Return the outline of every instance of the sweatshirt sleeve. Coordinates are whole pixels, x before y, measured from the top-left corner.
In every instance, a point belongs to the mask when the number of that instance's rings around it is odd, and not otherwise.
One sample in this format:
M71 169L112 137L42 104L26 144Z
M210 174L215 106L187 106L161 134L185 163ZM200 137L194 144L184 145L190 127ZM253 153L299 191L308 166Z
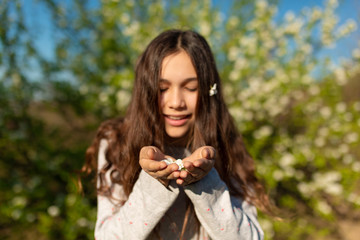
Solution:
M145 239L149 235L160 220L176 199L179 193L179 188L172 184L167 188L158 181L142 170L134 186L133 190L123 205L119 207L113 200L107 197L98 195L98 200L97 219L95 227L95 240L111 240L115 239L138 240ZM105 157L105 152L107 145L106 140L102 140L100 144L98 160L98 169L102 168L106 162ZM118 199L126 199L121 185L116 185L113 189L113 196ZM108 183L110 182L109 174L105 176Z
M212 239L216 240L219 239L243 239L256 240L265 238L263 232L257 220L257 214L256 209L254 206L247 202L230 195L229 191L226 185L219 176L215 168L213 168L204 178L197 182L188 185L184 187L185 192L192 202L194 206L196 214L202 226Z

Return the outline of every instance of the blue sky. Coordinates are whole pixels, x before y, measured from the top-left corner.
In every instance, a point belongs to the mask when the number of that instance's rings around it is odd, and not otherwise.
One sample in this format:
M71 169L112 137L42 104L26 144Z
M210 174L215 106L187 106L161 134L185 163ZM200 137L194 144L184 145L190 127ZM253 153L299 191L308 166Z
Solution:
M360 45L358 42L360 39L360 0L338 0L339 5L336 10L336 14L339 18L339 25L345 23L347 19L352 19L356 21L358 26L356 32L352 33L349 37L343 39L337 42L335 48L323 50L321 53L322 56L330 56L334 62L338 64L341 58L351 58L352 50ZM323 10L326 0L279 0L279 4L277 6L278 10L276 15L276 19L281 19L288 11L292 11L296 16L303 8L310 8L318 6ZM229 7L231 1L225 0L213 0L214 4L220 6L226 11Z
M358 26L357 31L347 38L338 42L334 49L328 49L321 53L324 55L329 55L334 61L338 63L338 60L343 57L347 58L351 57L351 50L358 46L357 42L360 38L360 0L339 0L339 6L336 12L340 20L339 24L345 23L347 19L351 18L358 22ZM51 57L52 41L52 36L50 35L51 29L48 19L49 19L48 12L38 4L36 4L37 0L24 0L26 14L32 26L37 26L39 30L35 37L37 38L37 45L46 57ZM277 18L282 18L286 12L291 11L296 14L306 7L320 6L322 9L324 5L324 0L279 0ZM219 5L225 12L231 1L223 0L213 0L214 5ZM65 1L69 2L72 0L67 0Z
M340 40L337 44L334 49L328 49L323 52L324 55L328 55L337 63L340 58L351 58L351 53L354 48L359 47L358 41L360 40L360 0L338 0L340 6L336 9L336 13L338 16L340 25L346 22L346 20L351 19L355 20L358 26L356 32L352 33L350 37ZM310 7L319 6L323 9L325 0L280 0L278 7L278 15L283 17L285 13L290 10L297 13L306 7Z

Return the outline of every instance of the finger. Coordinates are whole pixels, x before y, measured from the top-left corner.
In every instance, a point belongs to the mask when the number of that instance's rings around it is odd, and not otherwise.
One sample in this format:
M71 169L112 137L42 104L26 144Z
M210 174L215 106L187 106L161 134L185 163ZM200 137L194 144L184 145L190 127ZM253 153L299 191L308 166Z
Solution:
M150 159L140 159L140 164L143 169L148 172L157 172L167 168L167 166L165 162L162 162Z
M191 161L183 160L183 165L186 170L191 172L192 171L194 170L194 166L192 162Z
M189 161L187 161L183 163L185 168L186 168L186 171L181 171L180 177L185 178L185 173L189 173L190 174L194 177L197 177L204 174L204 169L202 169L206 167L200 167L204 164L201 162L205 159L199 159L201 160L197 160L193 163ZM196 161L200 161L200 163L198 162ZM196 164L196 165L194 164L195 162Z
M208 146L204 147L201 151L200 156L203 158L209 159L213 159L215 156L215 149L213 147L209 147Z
M187 171L183 170L181 171L180 172L179 177L183 179L185 179L191 174Z
M212 160L207 159L205 158L201 158L203 159L198 159L193 162L193 164L195 168L199 168L205 171L210 169L213 165L214 161Z
M167 155L162 156L165 157L162 159L170 159L174 161L177 160L171 156Z
M176 179L180 177L180 171L175 171L173 172L165 178L167 178L167 179L171 180L172 179Z
M179 177L176 181L177 184L182 186L185 182L184 181L184 180L180 178Z
M150 146L145 146L143 147L142 147L140 151L139 158L140 159L144 158L145 159L150 159L148 158L152 159L153 156L149 156L151 157L148 156L153 154L153 152L157 151L156 147Z
M154 174L156 178L168 179L172 179L175 178L172 174L176 171L178 171L178 167L177 164L173 163L174 164L167 165L164 169L156 171ZM175 176L177 175L179 174L175 174ZM166 165L165 162L164 164Z
M181 185L184 186L190 184L199 180L203 177L202 176L198 177L195 177L190 174L188 174L186 178L178 178L182 180L182 181Z
M147 151L147 155L149 159L158 160L162 160L166 158L166 157L158 148L151 146Z
M145 146L140 150L139 159L143 159L142 158L146 159L161 160L165 158L165 156L157 147L153 146Z
M146 152L146 154L147 158L151 159L155 159L155 155L157 151L156 150L154 147L149 147Z

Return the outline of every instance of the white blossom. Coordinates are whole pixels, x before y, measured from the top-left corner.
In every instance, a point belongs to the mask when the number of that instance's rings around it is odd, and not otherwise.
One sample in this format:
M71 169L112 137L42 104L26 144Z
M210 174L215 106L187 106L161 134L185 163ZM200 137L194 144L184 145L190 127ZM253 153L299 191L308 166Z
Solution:
M290 167L285 167L284 171L286 176L289 177L293 177L294 176L296 171L295 170L294 168Z
M257 0L255 4L256 10L261 10L259 11L264 10L268 7L268 4L266 0Z
M51 206L47 209L48 214L53 217L57 217L60 213L60 210L58 206L53 205Z
M272 222L268 220L263 218L259 218L259 220L260 224L268 238L271 239L272 239L275 233L274 228Z
M286 12L284 17L286 21L290 22L294 20L295 19L295 15L293 11L288 11Z
M79 218L76 223L77 223L77 225L81 227L85 227L89 225L89 222L86 218L82 217L83 218Z
M287 25L285 29L285 33L290 34L294 34L294 35L299 33L304 24L303 20L299 19L295 19L297 20L291 22L291 23Z
M237 47L233 46L229 48L228 55L227 55L229 60L231 61L235 61L238 57L240 53L240 49Z
M280 181L284 178L284 174L283 171L277 169L277 170L274 171L272 175L273 175L273 177L276 181Z
M338 0L329 0L325 3L327 3L328 7L334 8L338 7Z
M309 92L310 94L314 96L319 94L320 92L320 88L316 85L312 85L311 87L310 85Z
M295 178L300 181L301 179L302 181L305 175L304 174L304 172L297 170L299 171L295 171Z
M13 187L14 194L15 193L19 193L23 191L23 188L21 184L15 184Z
M13 198L12 201L12 205L15 206L20 206L22 207L26 205L27 203L27 199L25 197L21 196L17 196Z
M314 142L317 147L324 147L326 142L325 143L325 139L322 137L317 137L314 141Z
M22 215L22 211L19 209L14 209L16 210L12 211L11 216L14 220L18 220L21 216Z
M88 85L84 85L86 84L82 85L81 85L79 89L79 90L82 95L86 95L89 91Z
M346 104L343 102L339 102L341 103L336 104L336 111L339 113L344 113L346 110Z
M341 184L337 183L334 183L327 185L324 190L326 193L337 196L341 195L343 192L343 188Z
M245 121L249 121L253 120L254 116L254 114L250 111L246 111L244 114L244 119Z
M317 205L317 209L321 212L326 215L330 214L332 211L331 207L324 201L319 201Z
M360 102L358 101L359 102L355 102L353 107L354 107L355 110L360 112Z
M119 110L122 109L127 106L130 101L131 97L130 93L127 91L123 90L119 90L116 94L116 103L117 107Z
M135 35L138 31L140 27L140 26L139 22L135 21L133 21L130 25L126 26L123 32L125 36L130 36Z
M352 53L352 57L355 59L360 59L360 49L358 48L357 48L353 50Z
M339 182L341 179L341 175L339 172L335 171L328 171L330 172L322 173L315 173L313 177L314 181L314 186L316 189L323 190L327 193L330 194L335 195L339 195L341 194L343 190L342 186Z
M280 161L280 165L284 168L291 166L295 163L295 158L292 154L288 153L286 153L281 157Z
M336 83L337 82L339 86L343 86L344 85L347 83L347 79L345 71L343 68L337 68L334 72L335 74Z
M344 120L348 122L352 122L353 118L353 114L350 112L348 112L344 114Z
M352 163L353 161L353 156L349 154L345 154L342 161L343 161L344 164L348 165Z
M318 134L320 136L325 137L329 135L329 128L327 127L321 127L320 129L319 127Z
M31 223L35 221L36 220L36 216L32 213L28 213L26 216L26 220Z
M352 165L352 170L356 172L360 172L360 162L354 162Z
M129 24L130 20L130 16L127 12L123 12L121 15L120 20L123 24Z
M99 101L103 103L106 103L108 100L108 94L105 92L101 92L99 95Z
M300 182L297 187L300 192L301 192L303 196L308 197L310 197L312 193L313 193L315 189L313 185L305 182Z
M75 204L76 200L76 196L73 194L69 194L67 197L66 201L69 206L73 206Z
M237 70L235 69L231 71L229 75L229 80L233 81L233 82L237 81L240 77L240 72Z
M320 113L322 117L326 119L330 117L332 113L331 109L329 108L331 107L324 106L326 107L322 107L320 110Z
M335 121L331 123L330 128L332 131L339 132L341 129L341 125L339 121Z
M199 25L200 29L199 31L203 36L207 36L209 35L211 31L211 27L208 21L203 21L200 23L200 27Z
M360 196L354 193L350 193L348 197L347 196L348 201L349 201L358 205L360 205Z
M235 16L231 16L228 20L228 24L232 27L233 27L237 26L239 22L238 17Z
M229 111L234 118L234 119L238 120L242 118L243 114L244 114L241 108L239 107L231 107L230 106Z
M259 139L267 137L271 135L273 131L273 128L271 126L267 125L260 127L257 131L253 132L255 133L253 134L256 139Z
M15 87L19 87L21 83L21 76L17 73L13 73L11 76L12 82Z
M354 132L352 132L347 134L346 134L344 138L344 141L347 143L354 143L358 141L359 140L359 136L358 133Z
M354 20L350 19L345 23L345 24L340 27L339 28L337 32L338 38L343 37L347 35L356 30L357 26L356 22Z
M319 20L321 18L322 14L322 10L318 7L314 7L312 10L310 21L314 21L312 22Z
M240 70L248 67L248 65L249 65L247 60L246 59L242 57L238 57L235 62L234 66L236 70Z
M346 144L341 144L339 147L339 152L343 154L350 152L348 151L350 150L348 145Z
M312 45L308 44L305 44L301 46L300 50L305 54L311 54L313 50L313 49Z

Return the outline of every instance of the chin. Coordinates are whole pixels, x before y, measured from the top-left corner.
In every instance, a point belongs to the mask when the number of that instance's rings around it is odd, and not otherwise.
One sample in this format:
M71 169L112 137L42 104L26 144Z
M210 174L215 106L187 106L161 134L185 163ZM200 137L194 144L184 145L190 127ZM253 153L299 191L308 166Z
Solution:
M169 137L174 138L182 138L186 136L188 132L188 129L166 129L166 133Z
M167 132L167 135L172 138L181 138L185 136L186 134L186 132L182 133L179 133Z

